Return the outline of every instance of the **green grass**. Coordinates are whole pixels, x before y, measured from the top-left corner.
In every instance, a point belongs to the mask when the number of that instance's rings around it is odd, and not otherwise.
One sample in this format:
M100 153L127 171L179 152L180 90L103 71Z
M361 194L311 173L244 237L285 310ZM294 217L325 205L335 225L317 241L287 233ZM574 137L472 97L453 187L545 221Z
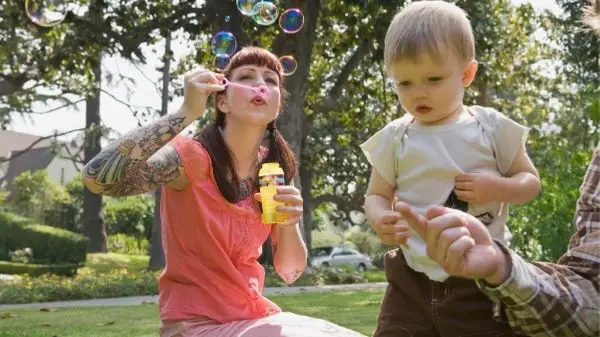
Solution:
M116 253L96 253L94 254L88 254L84 268L92 270L99 273L121 268L125 268L129 270L142 270L147 268L149 260L149 256L141 255L128 255Z
M0 312L0 337L46 337L50 336L69 337L120 337L124 336L133 337L156 337L159 324L159 319L156 305L147 305L123 307L75 308L59 309L55 311L25 310L17 310ZM318 318L324 319L370 336L375 327L380 301L383 296L383 290L368 290L370 291L298 294L283 296L274 296L270 298L286 311Z
M368 282L372 283L383 282L387 282L387 280L385 277L385 272L382 270L369 270L364 272L364 276L367 280Z

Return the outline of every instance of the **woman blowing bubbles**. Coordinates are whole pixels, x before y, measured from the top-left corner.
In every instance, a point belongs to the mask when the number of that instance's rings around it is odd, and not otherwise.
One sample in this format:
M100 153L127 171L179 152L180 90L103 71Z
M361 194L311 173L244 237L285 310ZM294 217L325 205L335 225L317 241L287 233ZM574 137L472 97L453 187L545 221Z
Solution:
M261 48L247 47L235 54L222 75L200 68L187 73L184 78L184 102L179 110L148 125L134 130L108 146L87 164L83 171L85 184L92 192L114 196L124 196L145 193L162 186L161 216L163 246L167 265L159 280L159 305L161 320L161 336L263 336L362 336L322 320L281 312L280 308L262 295L265 275L264 269L257 261L262 252L262 245L271 234L275 269L286 283L293 283L302 273L306 265L307 253L298 225L302 212L303 201L297 188L289 185L296 172L296 162L293 152L276 128L275 122L283 101L282 65L274 54ZM286 204L278 209L289 216L284 224L271 225L262 223L256 190L257 170L263 162L278 162L283 169L287 186L279 186L275 199ZM193 138L176 136L186 127L204 114L208 97L216 93L216 118Z

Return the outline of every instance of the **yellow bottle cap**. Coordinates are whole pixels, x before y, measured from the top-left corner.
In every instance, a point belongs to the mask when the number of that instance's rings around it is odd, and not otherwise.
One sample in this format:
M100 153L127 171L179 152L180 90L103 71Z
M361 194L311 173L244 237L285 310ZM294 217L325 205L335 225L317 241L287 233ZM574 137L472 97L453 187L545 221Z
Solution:
M259 176L268 175L283 175L284 173L282 169L279 164L280 163L274 162L266 162L268 163L263 163L260 170L259 171Z

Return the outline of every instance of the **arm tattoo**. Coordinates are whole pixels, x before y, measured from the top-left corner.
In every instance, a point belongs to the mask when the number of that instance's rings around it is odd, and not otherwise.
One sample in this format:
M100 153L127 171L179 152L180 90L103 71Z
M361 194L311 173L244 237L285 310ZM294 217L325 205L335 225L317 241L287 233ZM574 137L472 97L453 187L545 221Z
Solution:
M151 191L179 176L179 168L182 164L178 154L174 148L167 143L189 124L181 114L168 115L149 125L132 131L104 149L84 167L84 175L88 178L92 178L101 188L101 193L106 195L121 196L137 194Z

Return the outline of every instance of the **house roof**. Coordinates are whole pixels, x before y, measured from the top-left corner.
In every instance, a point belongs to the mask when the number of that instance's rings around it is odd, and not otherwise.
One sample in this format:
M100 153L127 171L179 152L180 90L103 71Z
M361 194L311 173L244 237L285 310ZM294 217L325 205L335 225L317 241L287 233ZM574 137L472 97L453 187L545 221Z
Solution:
M0 130L0 158L8 158L11 152L16 151L20 151L28 147L33 143L37 141L42 137L35 135L6 130ZM53 138L47 138L49 139L44 139L35 144L32 148L39 148L48 147L53 144Z
M37 147L20 154L11 159L7 171L2 180L6 182L5 188L10 191L14 180L17 176L26 171L35 171L46 168L48 166L55 156L52 145L45 147Z

